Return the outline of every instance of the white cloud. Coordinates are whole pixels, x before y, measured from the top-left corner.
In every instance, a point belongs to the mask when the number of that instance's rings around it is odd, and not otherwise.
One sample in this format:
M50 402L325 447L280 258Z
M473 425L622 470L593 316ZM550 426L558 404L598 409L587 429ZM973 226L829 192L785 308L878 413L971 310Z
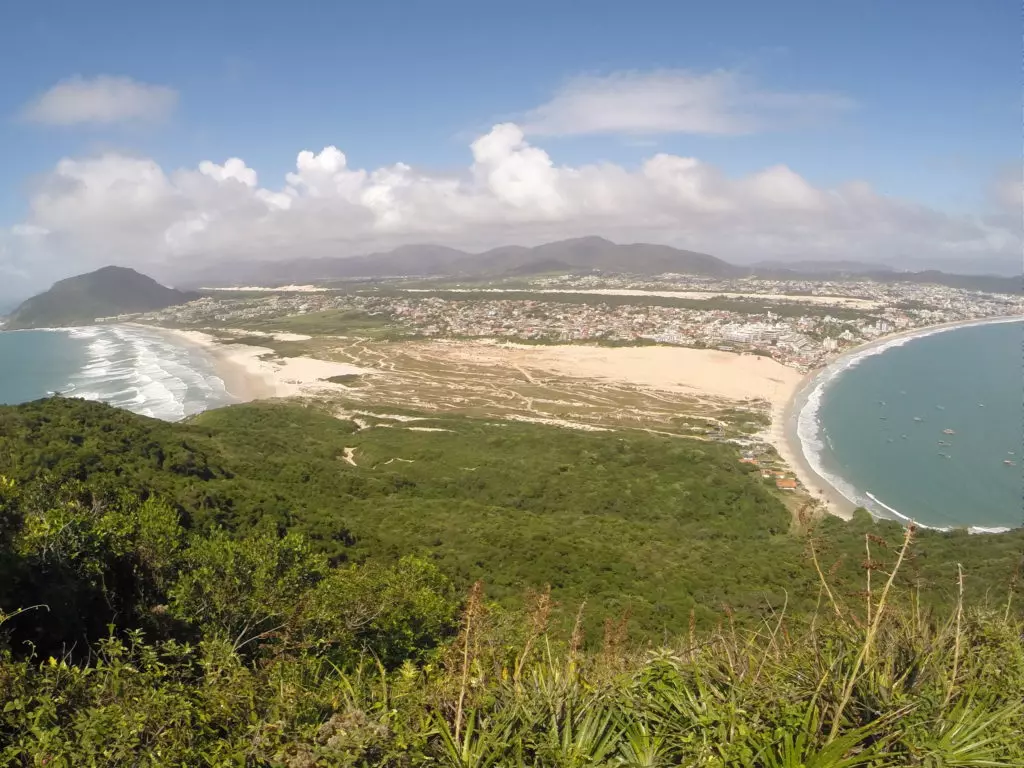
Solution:
M546 103L526 114L524 131L528 134L552 135L610 134L647 135L680 133L721 135L742 134L819 120L852 107L854 102L844 96L826 93L784 93L760 89L739 73L725 70L703 73L675 70L650 72L623 72L601 77L589 76L572 79Z
M39 96L22 110L22 118L32 122L60 126L83 124L106 124L129 121L159 121L169 116L177 104L178 94L174 89L164 86L141 83L127 77L99 76L89 79L76 76L60 82Z
M472 164L460 174L425 174L402 162L372 170L351 168L344 153L335 147L298 153L295 168L278 188L261 187L256 171L237 158L169 172L150 159L113 154L60 161L30 197L28 217L0 239L7 243L0 267L28 269L42 281L113 263L178 275L219 260L293 258L303 256L344 256L415 242L438 242L473 250L513 243L528 244L595 233L622 242L658 242L710 253L738 262L772 258L853 258L878 262L910 256L922 259L1009 258L1020 253L1020 228L994 218L954 215L876 193L866 182L854 180L834 188L818 188L786 166L775 166L735 179L696 159L659 153L634 170L611 164L558 166L543 149L529 143L518 126L502 123L472 143Z

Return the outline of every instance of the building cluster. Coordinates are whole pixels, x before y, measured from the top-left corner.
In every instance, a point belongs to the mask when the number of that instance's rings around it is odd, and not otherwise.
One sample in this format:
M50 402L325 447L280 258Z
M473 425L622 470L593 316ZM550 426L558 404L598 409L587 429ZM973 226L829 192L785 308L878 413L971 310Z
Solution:
M954 309L987 296L1009 299L1013 297L967 290L929 283L889 282L850 278L841 280L819 279L770 279L754 277L732 278L718 278L670 273L649 277L641 277L626 275L573 275L547 276L530 281L530 287L541 290L607 290L611 289L653 291L688 291L719 294L739 294L764 297L779 296L808 296L815 300L824 298L853 299L888 305L907 303L919 303L940 309Z
M853 283L837 283L848 298L873 300L871 308L832 308L826 305L793 303L792 297L801 295L836 296L839 288L805 281L717 280L666 275L649 282L629 282L625 279L567 276L537 282L572 289L664 289L730 293L759 297L786 295L792 299L766 308L762 302L713 301L702 307L649 305L633 294L624 302L596 294L591 301L559 299L558 293L537 293L535 298L524 298L521 290L512 298L502 298L502 292L479 292L464 299L454 292L363 292L275 293L236 295L221 293L143 316L146 320L183 325L245 326L249 322L329 310L354 310L389 319L413 335L448 338L490 338L542 342L656 343L744 352L762 355L803 371L820 366L845 349L896 332L934 324L1021 313L1021 300L1015 296L979 293L932 285Z

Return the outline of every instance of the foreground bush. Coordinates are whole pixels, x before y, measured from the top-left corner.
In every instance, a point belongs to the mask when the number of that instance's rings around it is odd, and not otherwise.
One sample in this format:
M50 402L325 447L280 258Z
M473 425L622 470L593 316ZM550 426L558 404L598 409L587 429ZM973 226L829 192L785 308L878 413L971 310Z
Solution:
M194 646L171 640L149 644L138 632L100 642L87 662L35 658L15 660L8 650L0 660L0 764L22 766L405 766L727 766L768 768L882 766L1019 766L1023 763L1024 626L1008 614L958 608L951 617L922 616L910 608L889 608L893 593L870 596L871 618L837 602L806 622L793 622L781 614L758 631L720 630L657 649L626 648L623 621L608 621L603 646L584 653L577 637L561 638L548 633L549 594L538 595L529 614L515 618L485 603L479 584L466 600L460 633L443 649L390 670L367 650L363 658L342 667L316 650L289 649L253 660L225 639L204 639Z

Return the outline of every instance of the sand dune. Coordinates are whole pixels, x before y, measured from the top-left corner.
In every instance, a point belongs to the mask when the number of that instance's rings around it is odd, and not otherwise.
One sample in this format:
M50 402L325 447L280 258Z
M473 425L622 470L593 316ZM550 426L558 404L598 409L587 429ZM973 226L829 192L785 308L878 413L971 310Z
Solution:
M721 351L661 346L627 347L604 347L581 345L558 345L546 346L475 342L458 342L445 351L446 355L484 364L509 366L536 372L541 371L583 379L604 379L659 390L717 397L732 400L764 399L775 405L783 404L791 398L803 377L799 372L768 358Z

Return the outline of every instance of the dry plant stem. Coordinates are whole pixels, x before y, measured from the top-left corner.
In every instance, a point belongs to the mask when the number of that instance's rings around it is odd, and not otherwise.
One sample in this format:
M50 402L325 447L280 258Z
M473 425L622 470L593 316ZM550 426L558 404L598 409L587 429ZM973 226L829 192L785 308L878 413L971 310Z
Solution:
M689 656L691 664L694 660L694 654L697 647L695 625L696 627L695 615L695 611L692 607L689 614Z
M569 660L570 666L574 666L578 655L583 645L584 640L583 627L583 617L586 604L586 599L580 605L576 616L570 641L569 652Z
M895 564L884 587L874 614L873 621L868 626L864 643L851 671L836 711L829 737L829 741L834 740L838 733L841 723L843 711L848 703L862 666L869 654L881 623L887 598L890 590L911 543L915 527L911 525L907 527L905 537Z
M833 609L839 619L845 624L849 626L834 596L820 567L813 542L811 542L810 547L813 563L821 583Z
M466 610L461 681L455 720L455 739L458 743L460 735L464 704L468 683L470 660L470 646L474 615L477 611L482 595L482 582L478 581L472 587Z
M533 645L538 637L546 632L551 608L551 588L549 584L545 591L537 597L533 611L530 617L530 629L521 655L517 661L513 675L513 681L518 685L523 668L528 658Z
M872 566L869 535L865 533L866 565L866 594L866 621L870 627L872 617L872 589L871 582Z
M781 629L788 603L788 592L786 592L786 600L776 622L774 629L769 627L769 635L768 642L766 643L753 679L756 682L759 678L770 651L771 649L775 649L776 659L780 651L776 639Z
M961 629L963 609L963 574L962 565L958 562L958 597L955 621L955 632L953 665L952 674L945 699L944 704L948 704L952 697L955 689L959 670L959 662L961 647Z
M1006 607L1004 613L1004 621L1009 621L1013 595L1016 589L1019 579L1022 566L1024 566L1024 556L1018 562L1010 581L1007 598Z

